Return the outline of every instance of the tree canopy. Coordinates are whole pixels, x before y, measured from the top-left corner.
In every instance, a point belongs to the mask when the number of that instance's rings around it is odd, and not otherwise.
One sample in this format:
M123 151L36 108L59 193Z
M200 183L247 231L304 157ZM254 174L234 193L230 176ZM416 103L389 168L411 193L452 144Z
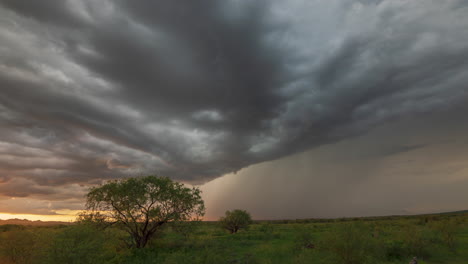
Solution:
M111 181L98 187L92 188L87 195L87 201L86 206L88 219L94 219L101 223L114 224L119 224L129 233L132 238L132 246L139 248L145 247L150 238L159 230L161 226L169 222L178 221L186 221L196 219L204 215L205 208L204 203L201 197L201 191L197 188L189 188L181 183L175 182L166 177L148 176Z
M252 220L250 215L247 211L243 210L235 209L237 210L230 211L226 211L225 216L220 218L219 220L223 228L227 229L231 234L233 233L237 233L237 231L241 229L246 228L252 223Z

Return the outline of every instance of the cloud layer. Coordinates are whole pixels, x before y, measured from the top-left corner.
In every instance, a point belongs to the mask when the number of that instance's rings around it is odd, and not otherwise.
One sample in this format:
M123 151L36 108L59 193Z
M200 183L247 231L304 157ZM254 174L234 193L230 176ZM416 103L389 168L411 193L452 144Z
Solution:
M282 1L217 1L209 0L133 1L45 0L38 3L25 0L1 0L0 5L0 163L1 195L9 197L35 197L49 200L81 197L86 187L106 179L138 174L157 173L188 182L201 183L260 162L272 160L359 135L386 121L436 111L449 105L466 103L468 56L468 7L463 0L305 1L294 0Z
M468 169L466 162L468 155L468 124L465 120L467 106L451 108L433 113L407 117L381 125L362 135L312 149L308 151L276 160L253 165L235 174L229 174L205 184L202 188L206 196L207 218L216 221L227 209L242 208L251 212L256 219L288 219L307 218L418 214L466 210L468 179Z

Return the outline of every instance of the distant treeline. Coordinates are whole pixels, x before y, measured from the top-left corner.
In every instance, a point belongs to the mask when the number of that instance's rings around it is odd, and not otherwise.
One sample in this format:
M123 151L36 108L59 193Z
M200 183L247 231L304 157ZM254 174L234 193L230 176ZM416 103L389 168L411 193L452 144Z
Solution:
M381 216L359 217L352 217L330 218L317 218L295 219L266 220L254 220L255 223L261 223L282 224L305 223L331 223L344 222L367 221L392 221L406 219L418 219L422 221L437 221L449 218L456 216L464 217L468 217L468 211L459 211L455 212L448 212L433 214L409 215L401 215Z

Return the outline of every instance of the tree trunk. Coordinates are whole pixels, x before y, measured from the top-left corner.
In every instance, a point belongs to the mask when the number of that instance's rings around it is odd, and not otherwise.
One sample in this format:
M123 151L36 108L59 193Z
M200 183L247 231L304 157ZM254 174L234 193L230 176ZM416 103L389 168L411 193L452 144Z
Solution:
M135 240L135 244L136 248L144 248L146 245L148 241L148 240L145 236L141 236L143 237L134 238Z

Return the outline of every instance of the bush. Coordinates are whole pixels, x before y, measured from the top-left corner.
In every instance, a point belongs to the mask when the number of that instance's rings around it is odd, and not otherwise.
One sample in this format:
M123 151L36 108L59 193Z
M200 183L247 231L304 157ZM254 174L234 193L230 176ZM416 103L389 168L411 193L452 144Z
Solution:
M276 239L280 238L280 234L276 231L275 227L272 223L266 222L264 223L263 223L258 226L258 230L261 234L261 238L264 239Z
M407 255L407 251L405 247L405 245L402 241L398 240L388 239L390 240L385 241L385 257L389 260L403 260Z
M362 224L352 223L345 223L341 224L337 224L337 227L324 236L320 248L334 255L337 263L346 264L359 264L370 263L377 256L377 251L373 242L370 230Z
M404 227L401 232L402 240L405 246L408 256L429 257L431 250L432 246L437 242L438 238L437 234L432 230L427 227L419 227L415 225Z
M48 250L46 258L48 263L58 263L81 264L99 264L107 262L115 256L115 251L113 252L112 247L109 246L108 242L114 242L113 239L109 239L108 232L96 229L89 225L75 225L66 228L56 235L56 236Z
M230 211L226 211L225 216L220 218L219 222L221 223L222 227L228 230L231 234L236 233L241 229L246 229L252 222L251 216L250 215L247 211L243 210L235 209L237 210Z
M433 224L433 228L438 232L440 237L442 241L450 250L455 251L456 247L456 234L458 230L459 226L459 223L455 220L457 219L448 219L440 221L439 221Z
M299 250L304 249L311 249L315 248L315 244L313 243L314 239L311 229L303 226L296 228L295 233L294 244L295 248Z
M0 232L4 232L18 230L22 230L26 229L26 227L22 225L8 224L4 224L6 225L0 225Z
M187 239L192 235L194 234L196 230L200 227L201 222L202 221L199 220L195 221L180 221L171 223L171 227L173 231L180 234L186 239Z
M36 256L36 250L38 243L37 237L32 231L26 230L18 230L14 231L7 232L2 236L2 240L0 244L0 249L3 256L9 261L13 263L20 264L27 264L32 263Z

